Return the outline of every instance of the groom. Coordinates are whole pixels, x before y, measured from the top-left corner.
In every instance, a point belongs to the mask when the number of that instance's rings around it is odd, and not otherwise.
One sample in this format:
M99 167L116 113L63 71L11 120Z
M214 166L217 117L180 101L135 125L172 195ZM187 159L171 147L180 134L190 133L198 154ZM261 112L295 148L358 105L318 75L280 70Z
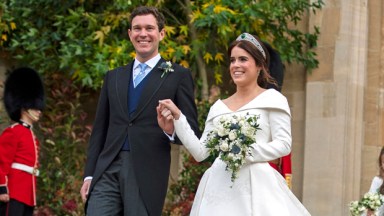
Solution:
M156 8L143 6L135 9L130 16L130 26L128 34L136 52L135 60L127 65L108 72L105 77L99 100L92 133L90 138L84 175L85 179L80 192L83 199L86 203L85 208L87 215L95 216L114 215L134 216L161 215L167 189L170 167L170 141L174 140L174 134L167 134L158 127L156 107L159 100L170 98L175 101L185 115L196 133L198 133L197 113L194 98L194 85L190 71L178 65L167 62L161 57L158 51L159 42L164 38L165 32L164 28L165 20L163 16Z

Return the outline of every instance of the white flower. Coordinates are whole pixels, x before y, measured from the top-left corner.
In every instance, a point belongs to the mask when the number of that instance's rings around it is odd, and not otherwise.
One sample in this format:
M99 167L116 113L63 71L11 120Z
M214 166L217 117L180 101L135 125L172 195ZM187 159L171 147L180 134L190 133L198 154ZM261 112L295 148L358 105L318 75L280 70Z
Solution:
M355 216L360 216L362 212L363 212L368 209L374 212L381 206L384 204L383 195L376 193L369 192L365 194L364 194L360 201L354 201L349 204L349 208L352 215Z
M221 125L217 128L217 134L221 137L228 135L227 134L227 129Z
M170 72L172 72L175 70L172 67L172 63L169 61L165 62L162 62L160 66L159 67L163 72L161 76L161 79L166 73Z
M227 141L224 140L221 144L220 146L220 150L221 150L225 152L227 152L229 150L229 146Z
M233 153L229 153L228 155L228 159L234 159L234 154Z
M255 134L256 130L257 129L255 129L248 124L244 125L241 129L241 131L245 136L249 137L251 137Z
M236 139L237 137L236 131L233 131L233 130L229 132L229 136L228 134L230 140L232 141Z
M215 129L209 132L205 145L211 154L219 157L226 165L226 170L232 172L231 179L232 183L237 177L237 173L245 162L245 158L252 155L252 151L250 150L256 141L255 137L257 130L261 129L257 123L258 116L252 115L248 114L242 116L236 115L231 116L229 115L224 115L214 120L213 122Z

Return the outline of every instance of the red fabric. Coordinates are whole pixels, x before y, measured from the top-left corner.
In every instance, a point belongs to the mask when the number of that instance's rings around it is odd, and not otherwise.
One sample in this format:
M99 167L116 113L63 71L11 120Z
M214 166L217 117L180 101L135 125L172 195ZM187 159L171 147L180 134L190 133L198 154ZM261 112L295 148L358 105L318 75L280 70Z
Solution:
M0 187L6 187L10 198L17 200L31 206L36 206L36 177L33 175L24 171L11 168L12 163L19 163L33 167L38 167L38 148L39 144L38 141L33 134L32 130L25 127L19 124L14 124L4 130L0 137Z
M288 155L281 158L281 163L280 170L281 168L281 173L284 177L285 179L287 176L287 174L292 174L291 165L291 154Z
M281 158L280 157L280 162L279 164L275 164L270 162L269 164L274 168L285 178L288 176L286 175L290 175L292 174L291 165L291 154L285 156Z

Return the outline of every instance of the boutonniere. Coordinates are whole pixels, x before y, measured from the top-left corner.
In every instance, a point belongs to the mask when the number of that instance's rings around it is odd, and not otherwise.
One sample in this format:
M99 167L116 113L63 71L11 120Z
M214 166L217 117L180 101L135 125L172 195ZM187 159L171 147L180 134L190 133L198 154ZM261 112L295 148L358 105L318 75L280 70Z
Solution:
M172 67L172 63L169 61L165 61L167 62L162 62L160 66L159 67L163 73L162 72L161 79L166 73L170 72L174 72L174 69Z

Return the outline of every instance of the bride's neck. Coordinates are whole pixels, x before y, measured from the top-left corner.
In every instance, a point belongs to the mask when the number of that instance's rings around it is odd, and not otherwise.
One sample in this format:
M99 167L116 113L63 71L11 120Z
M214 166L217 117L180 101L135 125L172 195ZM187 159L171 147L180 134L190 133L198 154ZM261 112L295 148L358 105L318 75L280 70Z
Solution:
M259 86L251 88L247 87L238 87L236 92L235 95L236 97L243 98L253 98L255 97L263 91L264 89Z

